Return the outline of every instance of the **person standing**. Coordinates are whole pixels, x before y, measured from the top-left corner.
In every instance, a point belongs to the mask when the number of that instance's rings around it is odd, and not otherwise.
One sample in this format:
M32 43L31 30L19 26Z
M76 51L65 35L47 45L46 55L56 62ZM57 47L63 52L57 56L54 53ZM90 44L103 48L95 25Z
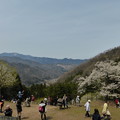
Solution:
M45 109L46 105L42 100L41 103L39 105L39 111L41 115L41 120L46 120L46 109L45 111L46 107Z
M85 105L85 111L86 111L85 115L86 117L90 117L90 106L91 100L89 100L85 103L84 107Z
M68 106L67 99L68 99L65 93L63 97L63 102L64 108L68 108Z
M22 108L22 103L20 99L18 99L16 104L17 112L18 120L21 120L21 116Z
M2 114L2 109L4 105L4 101L2 96L0 99L0 111Z
M80 96L77 95L76 100L76 106L80 106Z
M31 95L31 104L34 103L35 99L35 96L33 95Z
M120 103L119 104L119 99L117 97L115 100L116 108L118 108Z
M24 91L21 92L20 90L17 95L18 99L20 99L22 102L23 98Z

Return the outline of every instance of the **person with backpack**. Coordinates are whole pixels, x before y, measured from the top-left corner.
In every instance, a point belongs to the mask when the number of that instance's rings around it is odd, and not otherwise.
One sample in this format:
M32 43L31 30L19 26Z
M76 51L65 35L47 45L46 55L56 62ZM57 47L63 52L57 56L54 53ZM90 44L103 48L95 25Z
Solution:
M46 105L42 100L41 103L39 105L39 111L41 115L41 120L46 120L46 112L45 107L46 109Z

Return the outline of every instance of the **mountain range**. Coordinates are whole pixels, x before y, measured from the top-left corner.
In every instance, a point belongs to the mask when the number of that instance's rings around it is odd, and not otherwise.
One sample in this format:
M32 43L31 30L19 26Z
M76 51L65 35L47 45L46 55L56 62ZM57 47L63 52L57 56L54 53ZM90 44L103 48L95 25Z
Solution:
M79 59L70 59L66 58L62 59L51 58L43 57L36 57L28 55L25 55L17 53L1 53L0 55L0 59L5 61L10 65L16 68L17 71L20 76L22 84L29 86L33 84L37 84L42 83L46 81L50 81L51 80L56 79L62 75L63 74L71 70L82 63L88 60L86 59L83 60Z

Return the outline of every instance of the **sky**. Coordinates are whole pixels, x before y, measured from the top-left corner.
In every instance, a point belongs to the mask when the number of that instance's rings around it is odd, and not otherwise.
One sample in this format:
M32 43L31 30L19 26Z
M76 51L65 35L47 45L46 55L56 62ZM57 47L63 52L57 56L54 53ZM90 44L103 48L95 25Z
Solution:
M61 59L65 58L80 59L88 59L93 57L112 48L120 46L120 0L0 0L0 54L5 52L10 53L18 53L26 55L30 55L38 57L42 57L57 58Z

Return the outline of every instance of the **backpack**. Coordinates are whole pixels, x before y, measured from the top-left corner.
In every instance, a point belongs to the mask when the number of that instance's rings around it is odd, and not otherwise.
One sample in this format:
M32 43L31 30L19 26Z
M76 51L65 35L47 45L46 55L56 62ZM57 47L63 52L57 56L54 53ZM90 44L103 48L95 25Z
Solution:
M39 106L39 112L43 112L44 110L42 106Z

